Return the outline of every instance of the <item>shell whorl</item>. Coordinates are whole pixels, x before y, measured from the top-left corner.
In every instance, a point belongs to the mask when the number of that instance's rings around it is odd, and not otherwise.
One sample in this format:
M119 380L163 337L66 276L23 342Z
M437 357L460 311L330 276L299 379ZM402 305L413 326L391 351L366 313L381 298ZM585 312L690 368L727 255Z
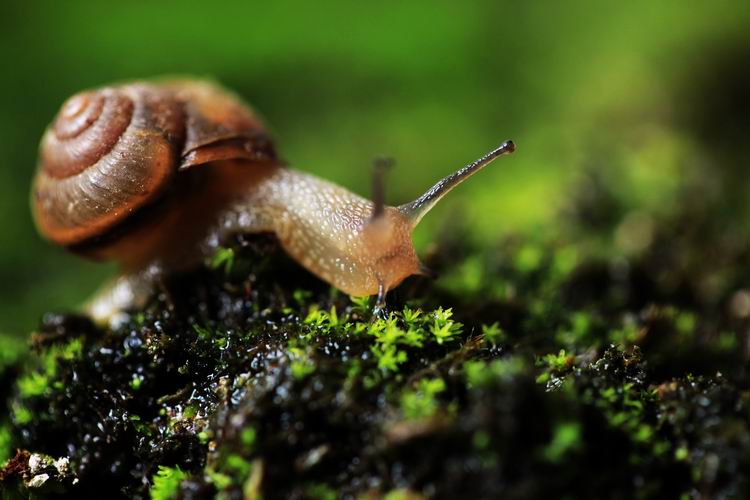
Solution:
M179 170L224 159L273 160L275 156L262 124L247 106L215 85L198 81L176 81L156 84L134 83L83 92L68 99L43 137L40 148L40 161L33 189L33 209L38 228L46 238L66 247L84 244L118 226L137 210L155 201L168 189Z

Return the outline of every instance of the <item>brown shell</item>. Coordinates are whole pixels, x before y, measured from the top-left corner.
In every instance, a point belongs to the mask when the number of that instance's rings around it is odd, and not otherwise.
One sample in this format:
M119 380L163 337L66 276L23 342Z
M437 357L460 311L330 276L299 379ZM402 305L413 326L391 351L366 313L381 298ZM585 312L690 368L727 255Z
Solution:
M38 228L46 238L65 246L80 245L105 233L123 222L138 209L157 200L173 181L179 170L223 159L275 160L275 154L261 122L245 104L215 85L200 81L174 81L162 83L133 83L83 92L72 97L66 102L43 137L40 148L40 161L34 183L32 205Z

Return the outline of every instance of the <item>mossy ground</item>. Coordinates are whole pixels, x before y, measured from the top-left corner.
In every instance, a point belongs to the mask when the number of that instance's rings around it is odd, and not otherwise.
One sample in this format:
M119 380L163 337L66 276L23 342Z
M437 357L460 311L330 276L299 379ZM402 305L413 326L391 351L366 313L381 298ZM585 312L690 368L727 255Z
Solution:
M750 245L735 217L744 197L696 193L689 177L676 188L670 186L671 210L636 211L606 179L590 176L579 183L553 232L509 237L491 248L473 248L456 228L449 227L424 260L442 276L438 281L412 278L389 297L389 314L373 319L369 303L339 295L290 261L271 237L238 238L202 269L166 280L143 311L134 311L128 324L106 331L75 315L49 315L32 341L32 353L8 345L0 351L0 402L7 410L0 419L0 458L9 460L0 479L5 497L63 494L165 498L510 498L655 498L742 497L750 494L750 396L747 373L750 312Z

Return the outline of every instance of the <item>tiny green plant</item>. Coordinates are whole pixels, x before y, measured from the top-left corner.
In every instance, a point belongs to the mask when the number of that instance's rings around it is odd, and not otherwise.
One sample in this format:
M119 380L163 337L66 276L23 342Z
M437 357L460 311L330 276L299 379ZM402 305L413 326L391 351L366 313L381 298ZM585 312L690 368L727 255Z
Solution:
M426 418L433 416L439 407L439 403L437 399L437 395L445 391L446 387L444 380L440 378L428 379L426 378L419 381L416 390L407 390L402 394L400 402L401 409L403 414L406 419L410 420Z
M187 478L187 474L178 467L171 467L159 466L158 470L153 479L153 485L150 492L151 500L171 500L177 498L179 490L180 483Z
M210 265L214 269L218 269L223 268L224 273L227 275L231 273L235 262L235 252L233 248L228 248L220 247L215 252L211 259Z

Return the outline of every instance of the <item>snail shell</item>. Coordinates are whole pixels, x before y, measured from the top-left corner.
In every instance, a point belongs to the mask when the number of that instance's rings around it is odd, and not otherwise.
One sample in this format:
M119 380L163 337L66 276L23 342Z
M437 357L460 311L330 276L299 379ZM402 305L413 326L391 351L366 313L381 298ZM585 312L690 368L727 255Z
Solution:
M227 159L252 160L246 163L276 161L276 155L262 123L248 107L226 91L206 82L177 81L161 83L133 83L82 92L70 98L64 105L42 139L39 163L33 189L32 204L36 221L42 235L58 244L71 247L83 245L119 227L132 214L157 201L173 184L180 171L196 166Z

